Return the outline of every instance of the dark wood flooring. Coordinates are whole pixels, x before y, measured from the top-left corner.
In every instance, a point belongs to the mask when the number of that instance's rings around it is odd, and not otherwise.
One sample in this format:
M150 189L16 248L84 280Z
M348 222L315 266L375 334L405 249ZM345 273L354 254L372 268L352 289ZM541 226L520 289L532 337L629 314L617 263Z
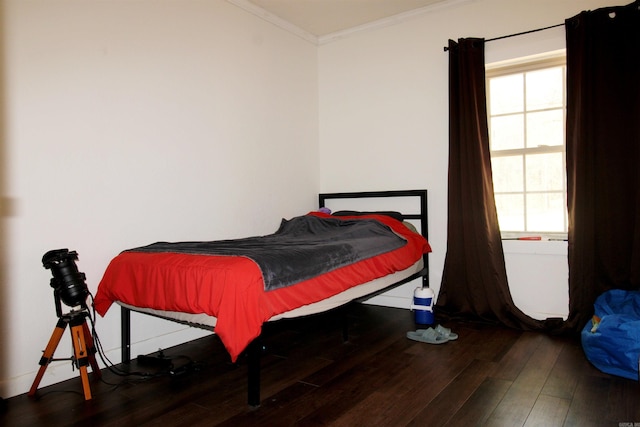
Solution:
M271 324L264 340L266 349L262 359L262 406L252 410L246 404L246 359L231 365L216 336L211 336L163 351L172 362L174 375L166 374L146 379L126 378L104 371L103 381L91 381L93 400L84 401L79 378L39 389L35 400L23 395L4 400L0 421L1 426L254 426L475 426L615 426L640 425L640 386L638 382L603 374L588 363L577 339L510 330L501 327L464 323L446 324L459 334L459 340L440 345L429 345L408 340L404 333L415 328L411 313L405 310L355 304L349 308L350 337L347 343L342 342L340 317L323 315ZM128 369L154 372L160 368L134 362Z

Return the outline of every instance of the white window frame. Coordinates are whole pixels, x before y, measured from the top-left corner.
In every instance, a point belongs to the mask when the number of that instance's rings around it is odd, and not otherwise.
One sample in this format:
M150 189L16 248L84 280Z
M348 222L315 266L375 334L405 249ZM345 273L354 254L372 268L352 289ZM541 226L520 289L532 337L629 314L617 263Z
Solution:
M491 135L490 82L490 78L533 71L562 66L564 70L563 77L563 120L566 124L566 56L564 51L557 51L546 55L541 55L486 65L487 110L488 114L489 135ZM523 155L523 172L526 177L526 156L530 154L553 153L562 152L563 167L566 171L566 127L563 125L563 146L550 146L528 147L523 148L491 151L491 158L502 156L517 155ZM564 216L564 232L516 231L502 231L502 239L516 239L524 237L534 236L552 240L567 240L568 216L566 210L567 201L566 184L566 174L563 170L563 184L564 192L563 197L565 209ZM511 194L520 194L551 193L548 191L527 191L526 182L522 192L515 192ZM524 225L526 229L527 221L526 197L524 197ZM525 120L524 136L526 140L526 122ZM525 115L527 110L525 105ZM500 194L510 194L505 192Z

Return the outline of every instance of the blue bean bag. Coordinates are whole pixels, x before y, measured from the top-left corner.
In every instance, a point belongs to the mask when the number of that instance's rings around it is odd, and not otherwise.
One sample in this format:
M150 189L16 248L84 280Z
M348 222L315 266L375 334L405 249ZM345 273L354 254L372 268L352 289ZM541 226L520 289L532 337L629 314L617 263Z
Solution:
M604 293L597 298L594 305L595 313L593 317L584 327L581 334L582 345L587 358L595 367L604 372L638 381L639 376L640 340L640 291L627 291L615 289Z

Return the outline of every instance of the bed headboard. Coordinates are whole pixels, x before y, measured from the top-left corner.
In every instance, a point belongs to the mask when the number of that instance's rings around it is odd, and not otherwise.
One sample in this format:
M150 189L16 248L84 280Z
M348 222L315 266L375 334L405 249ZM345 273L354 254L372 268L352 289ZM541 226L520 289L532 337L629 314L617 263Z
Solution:
M323 193L319 193L319 208L327 207L327 201L332 200L363 199L371 199L370 202L375 204L375 199L387 199L398 198L407 199L415 203L411 203L411 206L417 206L417 208L412 208L410 212L405 209L390 209L389 204L385 202L379 210L395 210L400 212L404 220L418 220L420 225L420 232L424 237L428 239L428 217L427 190L422 189L420 190L377 191L357 192ZM428 257L425 253L423 256L423 262L426 273L423 277L423 286L429 286L428 263ZM366 209L370 211L376 209Z

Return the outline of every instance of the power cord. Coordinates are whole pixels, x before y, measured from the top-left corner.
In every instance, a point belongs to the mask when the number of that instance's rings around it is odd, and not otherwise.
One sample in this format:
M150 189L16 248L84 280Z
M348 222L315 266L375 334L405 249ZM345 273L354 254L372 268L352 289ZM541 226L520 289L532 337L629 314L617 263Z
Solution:
M133 376L138 377L142 380L146 380L167 375L172 377L181 376L187 373L201 370L204 364L195 362L187 356L175 356L170 358L165 355L162 349L158 349L158 356L140 355L137 358L138 363L144 366L159 365L162 369L154 373L143 371L138 371L128 372L120 369L106 356L96 329L96 318L95 308L93 303L94 299L93 295L89 292L92 310L88 316L91 323L91 333L96 351L102 362L109 371L118 376L125 377ZM176 368L172 360L185 358L189 361L185 364ZM108 383L102 379L102 381L110 385L118 385Z

